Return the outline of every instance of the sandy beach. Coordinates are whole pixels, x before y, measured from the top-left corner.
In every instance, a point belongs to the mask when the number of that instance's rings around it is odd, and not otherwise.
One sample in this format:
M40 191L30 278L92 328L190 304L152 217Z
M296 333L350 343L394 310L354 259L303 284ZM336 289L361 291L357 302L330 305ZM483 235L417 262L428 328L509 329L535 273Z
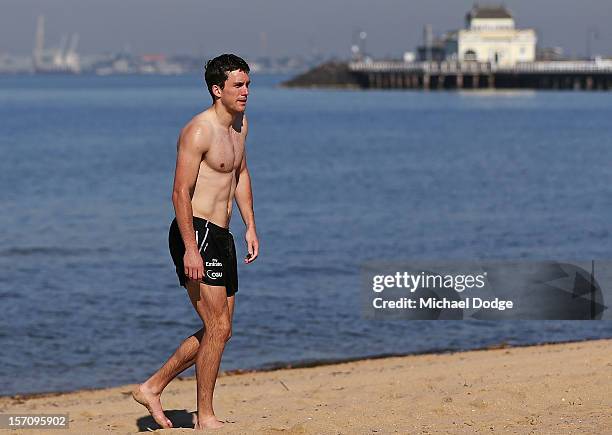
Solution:
M316 434L410 433L590 433L595 434L612 433L612 339L582 342L492 349L475 351L382 358L305 368L223 375L217 381L215 404L217 416L227 424L215 433ZM69 431L51 431L80 434L110 433L130 433L153 430L156 426L144 408L133 401L130 395L133 385L49 395L0 397L0 412L4 414L69 413ZM195 411L195 378L185 378L172 382L162 397L162 402L176 428L156 432L167 434L192 433L190 412ZM45 430L15 430L8 433L50 433Z

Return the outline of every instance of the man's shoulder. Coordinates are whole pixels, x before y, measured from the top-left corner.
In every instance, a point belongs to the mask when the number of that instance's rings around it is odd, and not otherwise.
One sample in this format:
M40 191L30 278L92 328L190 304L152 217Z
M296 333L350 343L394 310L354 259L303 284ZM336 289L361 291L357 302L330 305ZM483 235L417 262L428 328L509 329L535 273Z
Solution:
M181 146L195 146L199 148L209 146L212 135L213 126L209 118L200 114L195 116L181 129L180 136L180 142Z
M208 110L199 113L189 120L182 129L180 133L194 133L199 131L203 133L211 133L213 126L211 116Z

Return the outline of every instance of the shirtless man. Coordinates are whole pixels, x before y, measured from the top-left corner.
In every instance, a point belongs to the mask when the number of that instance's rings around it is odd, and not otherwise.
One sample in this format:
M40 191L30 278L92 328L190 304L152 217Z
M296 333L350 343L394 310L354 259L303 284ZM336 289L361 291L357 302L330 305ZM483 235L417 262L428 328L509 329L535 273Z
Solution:
M231 54L225 54L207 62L205 80L213 101L212 106L192 119L182 130L177 145L177 159L172 199L176 215L170 227L169 243L180 284L186 288L192 303L203 323L203 327L185 340L163 366L145 382L134 389L133 398L148 409L155 421L164 428L172 428L172 423L163 412L160 399L163 389L180 373L195 363L197 384L197 414L194 418L195 429L223 427L223 423L216 418L213 409L213 392L225 344L231 336L235 294L238 289L236 255L232 234L228 231L234 197L246 227L246 239L248 254L244 261L248 264L257 259L259 247L254 218L251 183L246 161L245 144L248 129L245 111L249 85L249 67L243 59Z

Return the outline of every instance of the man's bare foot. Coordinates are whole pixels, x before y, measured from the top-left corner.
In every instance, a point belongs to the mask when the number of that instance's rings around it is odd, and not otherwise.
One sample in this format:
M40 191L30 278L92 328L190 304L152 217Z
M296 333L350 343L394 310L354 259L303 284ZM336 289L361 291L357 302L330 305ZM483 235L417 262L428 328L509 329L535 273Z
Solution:
M160 398L160 394L156 394L148 390L141 384L133 389L132 396L137 402L146 407L149 412L157 424L164 428L171 428L173 427L172 423L165 415L162 408Z
M198 413L194 411L192 421L194 425L194 429L198 430L207 429L217 429L223 427L224 423L218 420L214 415L209 417L204 418L202 421L199 421L197 414Z

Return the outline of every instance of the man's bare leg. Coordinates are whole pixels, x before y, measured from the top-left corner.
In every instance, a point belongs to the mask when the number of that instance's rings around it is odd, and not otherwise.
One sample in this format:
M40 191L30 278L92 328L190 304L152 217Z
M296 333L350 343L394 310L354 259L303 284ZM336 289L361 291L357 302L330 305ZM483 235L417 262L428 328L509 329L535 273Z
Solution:
M171 380L183 371L195 363L195 357L204 331L201 329L191 336L184 340L174 353L161 368L146 381L142 384L138 386L132 391L132 395L135 400L145 406L149 411L154 420L163 428L169 428L173 427L172 423L164 414L160 399L161 393Z
M172 427L172 422L164 415L160 399L161 394L167 385L178 375L195 363L198 350L204 334L204 328L202 328L184 340L171 357L167 360L165 364L146 381L135 388L132 393L135 400L145 406L149 411L156 422L162 427L167 428ZM231 338L231 324L233 317L235 296L227 297L227 303L230 315L230 332L227 339ZM197 303L199 299L199 290L189 292L190 299L197 312Z
M187 286L191 298L196 300L196 310L205 324L205 333L199 347L196 357L197 403L197 421L194 421L195 429L214 428L221 428L224 424L216 418L213 408L213 393L224 347L231 334L231 317L225 287L209 285L190 281Z

